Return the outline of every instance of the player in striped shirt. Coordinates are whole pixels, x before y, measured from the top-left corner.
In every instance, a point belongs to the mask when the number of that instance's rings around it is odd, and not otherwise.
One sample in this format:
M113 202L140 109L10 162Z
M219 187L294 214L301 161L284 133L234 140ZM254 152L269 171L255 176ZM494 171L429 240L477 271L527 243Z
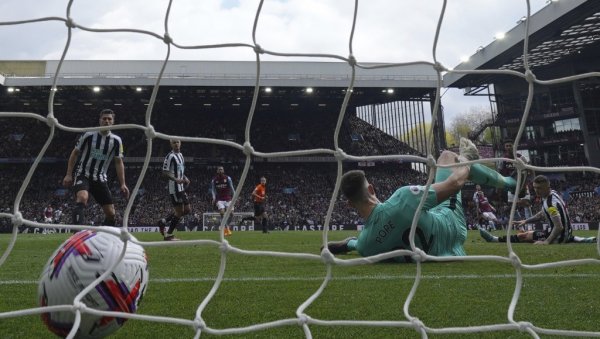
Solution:
M185 189L190 184L190 180L184 175L185 167L185 161L181 151L181 141L177 139L171 139L170 144L172 151L166 155L163 163L162 170L163 175L168 178L168 190L174 211L166 217L161 219L158 223L160 232L166 241L173 240L178 240L173 234L182 217L190 213L191 209L190 204ZM168 223L169 227L165 235L165 228Z
M567 243L571 242L584 243L591 243L596 242L596 237L581 237L573 236L570 218L565 204L561 197L556 191L551 189L549 179L543 175L537 175L533 181L533 187L537 196L541 197L542 205L542 209L535 215L527 219L513 222L515 225L522 226L525 224L544 219L548 220L549 226L546 230L529 231L510 236L510 242L526 242L543 245ZM507 236L497 237L493 236L484 230L480 229L481 236L488 242L507 242Z
M85 223L85 208L88 202L90 193L102 207L105 217L102 225L116 226L116 215L111 192L107 183L107 172L110 162L114 159L117 176L121 191L125 197L129 198L129 190L125 181L125 171L123 161L123 145L120 137L108 130L84 132L69 156L66 174L62 182L65 187L73 187L76 197L76 205L74 209L72 223L78 225ZM113 126L116 113L109 109L105 109L100 112L99 126ZM76 162L78 166L74 172Z

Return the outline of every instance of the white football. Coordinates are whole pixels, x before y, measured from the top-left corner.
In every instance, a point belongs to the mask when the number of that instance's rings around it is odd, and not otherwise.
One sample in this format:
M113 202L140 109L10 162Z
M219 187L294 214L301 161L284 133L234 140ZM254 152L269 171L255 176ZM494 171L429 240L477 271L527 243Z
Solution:
M40 306L72 305L75 297L109 268L119 257L123 249L124 243L119 237L108 233L85 230L75 234L65 241L53 254L43 269L38 286L38 299ZM107 311L115 311L129 313L135 313L146 289L149 277L148 263L143 247L128 241L125 256L105 279L80 300L89 308ZM94 315L83 312L76 338L99 338L104 337L118 330L128 319ZM67 336L73 326L76 313L69 311L43 313L41 318L51 332L63 337Z

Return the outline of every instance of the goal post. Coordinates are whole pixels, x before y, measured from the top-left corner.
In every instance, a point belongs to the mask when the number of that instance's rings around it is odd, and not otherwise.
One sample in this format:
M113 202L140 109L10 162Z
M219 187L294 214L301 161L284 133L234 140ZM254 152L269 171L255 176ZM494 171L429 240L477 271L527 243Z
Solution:
M254 212L233 212L229 224L228 224L233 231L239 230L246 231L244 230L250 231L254 230ZM221 217L220 213L216 212L207 212L203 213L202 220L202 226L204 231L217 231L221 223ZM251 220L244 220L244 218L252 218Z

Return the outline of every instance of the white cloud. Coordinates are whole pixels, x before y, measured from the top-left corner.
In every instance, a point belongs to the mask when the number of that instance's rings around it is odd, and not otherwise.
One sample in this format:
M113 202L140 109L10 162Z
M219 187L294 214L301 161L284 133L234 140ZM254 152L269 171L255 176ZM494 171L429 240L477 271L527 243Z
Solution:
M422 60L433 61L433 45L443 0L416 1L410 0L361 0L359 4L355 33L352 42L353 53L359 62L404 62ZM355 1L349 0L265 0L261 11L256 32L257 43L264 49L284 53L309 53L332 54L348 57L353 14ZM463 0L448 1L436 50L437 59L448 68L459 63L460 56L473 54L479 46L487 46L497 32L511 29L519 18L526 14L527 4L525 0ZM259 1L215 0L173 0L168 23L169 34L177 44L188 46L233 43L253 44L252 31ZM165 18L168 1L144 0L108 0L92 1L74 0L70 12L75 22L86 27L109 29L122 28L148 30L162 37L165 32ZM92 33L75 28L67 59L165 59L167 47L161 40L151 36L135 33ZM67 35L67 27L61 21L14 26L0 26L0 39L3 43L0 59L59 59L63 51ZM0 22L52 16L66 17L67 0L3 0L0 4ZM172 48L171 60L255 60L252 48L229 48L186 50ZM469 105L481 106L481 98L466 98L452 90L443 98L447 116L468 111ZM532 14L544 6L546 0L531 0ZM276 56L262 55L261 60L291 60Z

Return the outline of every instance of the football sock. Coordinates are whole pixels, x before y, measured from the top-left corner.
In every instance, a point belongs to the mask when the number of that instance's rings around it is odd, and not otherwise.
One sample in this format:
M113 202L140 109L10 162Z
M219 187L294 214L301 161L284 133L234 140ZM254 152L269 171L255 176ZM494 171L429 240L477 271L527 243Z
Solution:
M81 225L85 223L85 204L81 202L77 202L75 207L73 211L73 216L72 220L73 224L77 225Z
M166 218L164 218L167 224L171 223L172 219L176 217L174 213L169 214Z
M494 170L482 164L477 163L471 165L469 176L469 180L477 184L482 185L490 186L503 189L514 190L516 186L516 180L510 177L504 177L500 174Z
M264 218L263 216L262 223L262 227L263 233L267 233L268 231L268 222L267 218Z
M173 213L171 220L169 228L167 234L173 234L173 233L175 230L181 219L182 218L175 216Z
M109 226L114 226L112 227L116 226L116 219L111 219L105 218L102 223L102 225Z

